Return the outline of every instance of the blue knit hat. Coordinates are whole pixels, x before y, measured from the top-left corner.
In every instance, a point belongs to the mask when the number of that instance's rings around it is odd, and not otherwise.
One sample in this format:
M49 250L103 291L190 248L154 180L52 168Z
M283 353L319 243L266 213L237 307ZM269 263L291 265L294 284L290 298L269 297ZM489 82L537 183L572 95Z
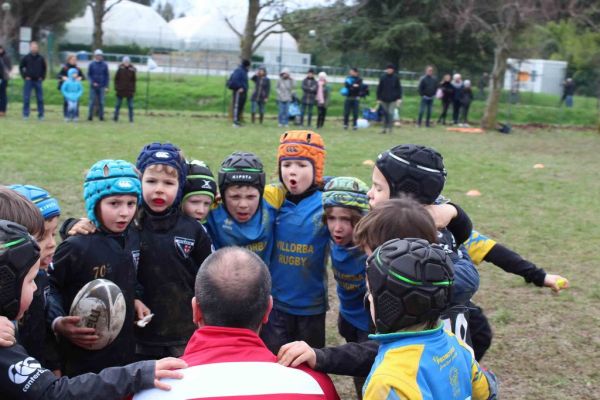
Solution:
M18 192L36 205L39 209L44 219L47 220L60 215L61 211L57 200L51 196L47 191L39 187L32 185L11 185L9 188Z
M141 184L137 173L134 167L131 163L121 160L102 160L95 163L88 172L83 187L85 204L88 217L98 228L101 225L95 213L95 205L103 198L115 195L135 195L140 203L141 199Z
M177 196L173 206L177 206L180 202L183 194L183 190L185 185L188 167L178 147L170 143L163 143L155 142L145 146L137 157L136 166L142 175L148 166L158 164L167 165L176 169L178 174L178 182L179 184Z
M369 188L362 180L352 177L337 177L332 179L324 186L322 200L324 208L335 207L341 207L355 209L365 216L369 210L369 199L367 195Z

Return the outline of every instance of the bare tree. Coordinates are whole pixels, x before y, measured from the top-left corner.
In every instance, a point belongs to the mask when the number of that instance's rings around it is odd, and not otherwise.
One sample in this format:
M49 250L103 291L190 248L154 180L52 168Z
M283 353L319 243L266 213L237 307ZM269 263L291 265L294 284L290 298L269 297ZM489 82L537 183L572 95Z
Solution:
M481 124L484 129L492 129L496 127L498 110L507 64L507 60L511 54L519 46L515 41L520 33L534 24L576 14L579 6L577 0L479 0L456 0L458 1L447 2L444 11L446 17L454 21L459 32L466 29L487 33L492 39L495 45L494 54L494 63L490 80L491 87L488 96Z
M103 44L103 29L102 25L106 16L111 9L123 0L114 0L108 5L109 2L106 0L88 0L87 3L90 8L92 12L94 26L93 35L93 43L92 45L93 49L97 49L102 48Z

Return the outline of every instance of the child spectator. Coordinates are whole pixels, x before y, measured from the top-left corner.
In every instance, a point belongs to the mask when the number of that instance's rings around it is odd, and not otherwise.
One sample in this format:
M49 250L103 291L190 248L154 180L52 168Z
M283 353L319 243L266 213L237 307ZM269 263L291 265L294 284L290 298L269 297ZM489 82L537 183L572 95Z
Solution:
M207 227L216 249L228 246L238 246L247 248L258 255L266 264L270 263L273 247L274 227L278 206L272 194L277 192L271 191L265 192L265 175L262 162L255 154L246 152L235 152L225 158L221 165L218 176L219 190L222 198L220 204L210 212Z
M471 86L471 80L464 80L464 86L463 91L461 99L461 115L462 123L458 125L464 127L469 127L468 121L468 117L469 109L474 97Z
M349 72L349 76L347 76L344 82L344 88L342 88L342 93L346 98L344 104L344 129L348 130L349 117L351 110L353 115L353 130L357 130L357 123L359 110L359 106L363 82L361 76L360 78L358 68L352 67Z
M135 300L136 276L140 251L140 241L138 231L129 225L134 218L141 195L140 182L136 171L130 163L120 160L102 160L91 166L83 185L86 211L88 217L98 228L94 234L70 236L58 246L54 259L54 265L50 272L47 318L53 329L63 339L60 343L65 375L74 376L89 372L97 372L107 367L124 365L133 361L135 354L134 326L135 312L140 319L149 311L139 300ZM125 322L120 332L113 342L102 349L90 349L98 339L93 328L77 327L80 317L68 316L69 308L80 289L93 279L109 279L122 290L126 306Z
M280 77L277 83L277 92L278 114L278 126L287 128L289 123L289 113L288 108L293 96L294 82L291 76L288 68L283 68L280 73Z
M329 236L326 225L322 221L322 188L325 156L324 142L320 135L311 131L288 131L281 136L278 151L278 167L280 180L287 191L275 223L275 247L271 258L270 267L273 283L272 292L274 307L268 322L262 332L262 337L268 348L276 354L282 344L296 340L303 340L316 347L321 347L325 342L325 313L327 309L327 292L325 262Z
M318 73L318 82L316 98L318 115L317 118L317 129L324 127L326 117L327 109L329 101L331 88L327 83L327 76L326 72L322 71Z
M385 68L385 73L380 78L377 90L377 101L384 111L384 127L381 133L384 134L388 132L392 133L394 121L394 114L396 107L400 105L402 101L402 87L394 65L390 64Z
M37 288L30 307L24 317L20 320L19 329L20 343L27 349L28 353L41 362L42 366L54 371L60 371L60 363L56 339L47 322L45 313L46 305L46 296L48 285L48 270L51 265L56 247L55 236L61 211L58 202L44 189L31 185L13 185L9 188L19 193L38 207L44 219L44 230L42 235L35 238L40 247L40 268L35 280ZM45 338L41 340L41 334L45 334Z
M443 330L444 325L439 321L440 314L451 304L451 294L454 277L452 262L442 247L420 239L393 239L376 248L367 261L367 275L370 311L378 333L372 336L380 344L378 354L364 387L364 399L369 400L388 398L418 399L423 398L468 398L483 400L496 398L497 392L495 376L478 365L468 347L454 336Z
M316 100L316 96L318 88L318 84L314 77L314 69L309 69L305 78L302 83L302 91L303 91L301 112L299 125L304 126L304 117L308 111L307 125L310 129L311 125L313 108Z
M71 68L77 69L77 80L85 80L84 74L81 68L77 66L77 59L75 54L69 54L64 65L61 68L57 76L58 80L58 90L60 91L63 83L69 79L68 73ZM63 116L66 120L68 117L68 103L66 99L63 102ZM76 117L79 118L79 109L77 109Z
M61 84L61 92L67 104L67 115L64 121L72 121L74 122L78 120L79 101L83 93L83 86L78 78L78 70L72 67L68 72L68 79Z
M338 332L348 342L362 342L367 341L370 330L370 318L369 313L364 306L364 299L366 292L365 270L366 254L353 244L353 233L355 225L369 210L367 191L367 185L359 179L350 177L335 177L325 185L323 193L324 222L327 226L331 236L330 251L333 274L337 284L337 293L339 300ZM364 379L355 377L354 381L358 398L361 398Z
M0 389L5 400L71 400L83 398L90 400L106 400L110 398L122 398L135 392L155 386L167 390L171 388L157 379L170 377L181 378L181 374L169 369L184 368L188 365L180 359L164 359L157 362L145 361L118 368L113 368L102 371L99 375L89 374L73 378L59 378L45 368L19 344L0 347L0 368L8 373L0 374ZM39 247L23 226L11 221L0 220L0 268L3 278L0 288L0 321L4 324L7 319L20 321L30 305L36 286L34 280L39 268ZM21 221L30 222L38 226L43 226L43 220L38 210L30 203L21 197L12 200L12 210L0 209L1 216L11 214Z
M443 78L438 87L442 92L442 96L441 100L442 104L442 112L437 122L446 125L446 121L448 109L450 105L453 101L454 92L454 88L451 83L451 77L449 74L445 74Z
M115 122L119 120L119 113L123 98L127 100L129 118L129 122L133 122L134 112L134 105L133 101L136 90L136 69L130 62L130 58L126 56L122 58L122 62L119 66L114 79L115 88L117 99L113 118Z
M268 100L270 93L270 80L267 75L267 69L262 65L251 79L255 84L255 88L251 98L251 123L255 123L257 111L259 115L259 123L262 124L263 122L265 110L265 105Z
M187 175L187 166L178 147L168 143L152 143L143 148L137 159L137 168L142 174L142 195L143 205L139 219L141 230L141 249L138 273L139 290L137 296L155 314L152 320L145 328L137 328L137 352L140 357L159 358L169 355L178 357L182 355L188 340L196 328L189 317L192 313L190 300L194 294L194 284L197 271L203 261L212 251L211 242L205 230L196 220L185 215L180 206Z
M183 192L182 209L185 214L204 224L206 221L217 192L217 186L213 174L206 164L202 161L197 160L193 160L187 163L188 168L188 172Z

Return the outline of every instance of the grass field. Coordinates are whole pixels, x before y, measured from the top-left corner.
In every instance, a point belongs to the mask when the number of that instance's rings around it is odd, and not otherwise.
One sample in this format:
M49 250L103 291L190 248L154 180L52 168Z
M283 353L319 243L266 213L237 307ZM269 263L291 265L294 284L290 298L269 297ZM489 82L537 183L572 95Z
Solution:
M230 91L225 89L225 77L207 76L186 76L151 74L148 85L148 74L141 73L138 77L136 104L139 109L144 109L146 105L146 92L148 88L149 108L163 110L186 110L202 115L224 114L231 98ZM522 92L520 96L520 103L509 107L507 100L507 93L504 93L499 112L499 121L506 122L510 118L511 123L518 124L596 125L598 121L597 99L577 96L575 100L575 105L571 110L564 107L558 108L559 97L555 96ZM412 121L418 116L419 99L413 87L404 87L404 102L400 111L400 116L403 120ZM62 104L62 97L57 88L57 80L49 79L44 82L46 104ZM328 111L329 115L342 115L344 97L339 94L340 84L333 84L330 106ZM21 101L22 89L22 79L12 79L9 85L9 95L13 104ZM481 118L485 103L477 99L470 108L470 121L477 121ZM278 112L275 102L275 81L272 76L272 97L267 104L267 113L274 115ZM361 102L361 107L376 107L376 87L372 86L371 95ZM108 107L114 107L115 99L114 91L109 91L106 100ZM434 118L438 117L441 110L440 102L436 100L434 111ZM88 84L84 83L85 92L82 99L82 104L86 105L88 97ZM296 93L301 97L300 82L296 82ZM13 110L20 112L20 106Z
M600 254L597 250L600 236L600 218L598 214L600 137L592 130L515 130L512 135L450 133L441 128L421 129L402 127L390 135L379 135L376 127L356 132L341 130L339 121L330 120L322 131L328 150L326 173L330 175L354 175L370 182L370 169L362 161L375 159L378 152L396 144L410 142L433 146L443 154L449 174L445 194L466 209L478 230L508 245L548 271L562 274L570 279L572 288L557 296L547 290L528 285L519 277L508 274L490 264L480 265L481 286L475 300L486 310L496 334L491 348L483 363L498 375L502 399L600 399L600 374L596 365L600 359L600 284ZM23 121L14 112L0 121L0 183L34 183L47 188L60 200L64 216L83 216L82 179L87 167L101 158L122 158L133 162L142 146L151 141L171 141L181 146L188 157L204 159L215 169L226 155L235 150L256 151L274 178L276 146L281 131L271 119L264 127L250 126L234 130L225 119L192 117L193 113L165 114L161 117L138 117L135 124L106 122L65 124L56 107L50 109L45 122ZM340 342L335 326L335 291L330 291L333 305L328 327L329 343ZM350 379L335 379L343 399L353 398ZM480 190L481 197L468 197L464 194L471 189ZM546 166L542 169L533 169L538 162Z

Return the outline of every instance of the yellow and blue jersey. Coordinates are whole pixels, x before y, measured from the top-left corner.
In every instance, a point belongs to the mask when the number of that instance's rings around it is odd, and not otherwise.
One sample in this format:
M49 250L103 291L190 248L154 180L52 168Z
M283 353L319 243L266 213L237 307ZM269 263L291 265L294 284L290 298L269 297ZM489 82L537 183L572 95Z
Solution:
M490 238L472 229L472 232L469 238L464 245L471 259L475 265L479 265L483 261L485 257L489 252L496 244L496 242Z
M401 332L370 335L371 339L381 342L378 353L363 389L363 400L436 399L485 400L496 398L496 383L493 374L483 370L475 360L465 344L449 332L444 330L441 323L437 328L418 332Z

